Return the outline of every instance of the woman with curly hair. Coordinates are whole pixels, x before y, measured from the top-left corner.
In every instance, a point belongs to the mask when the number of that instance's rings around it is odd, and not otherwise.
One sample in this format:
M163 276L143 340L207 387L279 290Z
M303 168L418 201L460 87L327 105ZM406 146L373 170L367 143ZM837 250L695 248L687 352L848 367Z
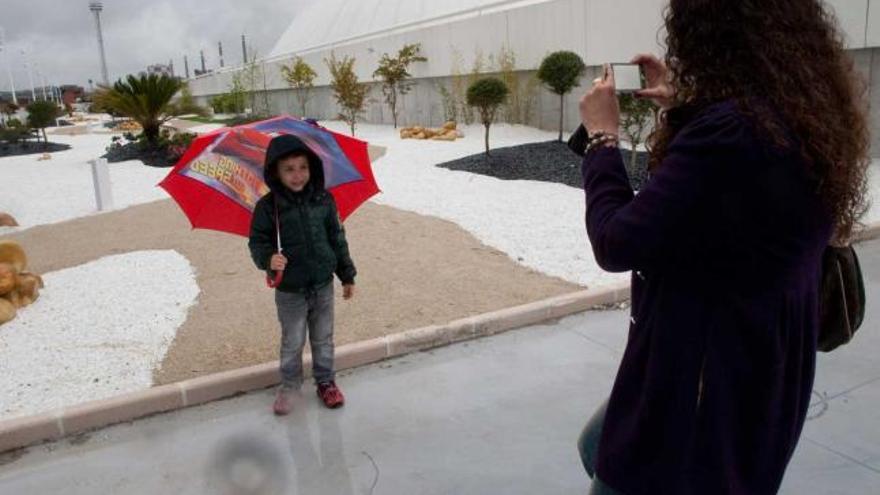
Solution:
M651 138L651 178L637 196L631 188L617 145L619 110L610 68L581 100L581 117L591 139L583 163L587 230L598 264L611 272L633 271L631 324L626 349L608 402L588 423L578 444L585 467L594 480L592 494L776 494L799 438L809 405L816 363L820 259L828 243L847 243L865 209L868 133L861 90L835 20L819 0L672 0L666 11L667 51L665 63L647 54L637 57L649 84L640 94L662 107L662 118Z

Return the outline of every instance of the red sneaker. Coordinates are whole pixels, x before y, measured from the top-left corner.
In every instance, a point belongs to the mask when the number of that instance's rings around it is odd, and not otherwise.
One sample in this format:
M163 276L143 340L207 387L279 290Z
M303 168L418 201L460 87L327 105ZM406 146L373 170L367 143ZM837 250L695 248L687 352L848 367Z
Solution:
M328 382L319 383L317 387L317 394L321 399L326 407L333 409L343 406L344 402L344 396L333 380Z

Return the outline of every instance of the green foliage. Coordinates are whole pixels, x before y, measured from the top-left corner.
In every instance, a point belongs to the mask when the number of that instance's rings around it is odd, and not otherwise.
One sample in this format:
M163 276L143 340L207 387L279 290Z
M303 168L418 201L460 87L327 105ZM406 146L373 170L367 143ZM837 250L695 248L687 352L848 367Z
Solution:
M204 117L208 115L207 109L197 104L187 84L183 83L180 93L176 102L172 103L170 109L170 113L177 115L186 115L193 114L202 117Z
M656 108L650 100L639 98L630 93L622 93L618 95L618 99L621 115L621 129L632 145L630 157L631 166L635 166L637 156L637 147L643 141L645 132L650 123L652 117Z
M104 156L111 162L117 162L131 160L141 160L145 165L165 167L173 166L183 155L197 136L191 133L181 132L172 132L167 129L162 129L155 144L149 142L144 134L136 136L128 131L121 136L113 136Z
M586 67L581 57L575 53L568 51L557 51L544 58L538 70L538 77L550 90L556 94L563 95L567 93L577 86L579 80L585 73Z
M257 52L249 52L249 60L238 74L238 81L246 98L250 101L251 112L261 115L266 115L270 112L265 68L263 64L257 61ZM258 99L258 95L263 97ZM235 79L232 84L235 85Z
M291 88L296 90L296 96L300 105L300 116L305 118L307 104L310 97L310 92L314 85L314 81L317 77L316 71L300 57L295 57L289 66L281 66L281 72L283 77Z
M13 145L17 144L21 141L26 139L30 136L30 131L22 126L10 126L0 126L0 142Z
M353 68L355 61L353 57L346 56L341 60L336 59L335 54L331 52L331 57L325 61L331 73L331 86L338 104L342 110L338 116L350 125L352 135L354 135L357 118L364 113L369 89L367 85L359 82Z
M497 67L501 79L510 90L510 94L504 107L504 120L509 123L528 124L531 119L533 109L537 96L537 90L540 82L534 74L524 81L517 73L515 51L506 47L502 47L496 59Z
M44 128L55 125L55 119L61 115L61 110L54 102L48 101L37 101L27 105L27 124L29 128L41 130L44 142L48 142Z
M470 85L467 92L467 101L468 105L479 109L481 120L486 130L485 135L485 144L486 154L489 155L489 128L494 120L499 106L504 103L509 93L509 90L502 80L494 77L488 77L479 79Z
M114 111L139 123L148 142L154 146L158 144L160 127L163 123L176 115L177 108L171 103L174 96L181 89L183 84L180 80L164 75L151 74L138 76L129 75L125 80L120 79L111 87L102 87L95 97L96 103L102 107Z
M229 88L228 92L215 96L210 102L215 113L239 114L244 112L246 101L246 92L243 85L241 73L236 73L232 78L232 82Z
M582 59L575 53L568 51L557 51L544 58L539 68L537 76L552 92L560 96L560 116L558 141L562 141L564 114L564 96L578 85L578 81L585 73L586 67Z
M409 66L416 62L426 62L427 58L420 55L420 44L408 44L400 49L396 57L391 57L385 52L379 62L379 66L373 74L373 78L380 78L382 82L382 91L386 101L391 109L394 127L397 128L397 105L398 97L407 94L411 88L411 84L406 81L411 77Z
M457 122L458 114L458 105L454 95L452 93L444 84L437 84L437 90L441 95L444 112L445 121L449 122L450 121Z
M20 107L16 104L12 102L0 102L0 112L8 116L12 116L18 111Z
M457 113L462 119L465 124L469 125L474 122L474 117L473 108L468 105L466 99L467 88L476 78L472 71L471 76L467 76L462 73L463 57L461 53L457 48L452 47L452 59L453 61L451 70L452 78L451 93L457 109ZM479 69L475 59L475 69Z

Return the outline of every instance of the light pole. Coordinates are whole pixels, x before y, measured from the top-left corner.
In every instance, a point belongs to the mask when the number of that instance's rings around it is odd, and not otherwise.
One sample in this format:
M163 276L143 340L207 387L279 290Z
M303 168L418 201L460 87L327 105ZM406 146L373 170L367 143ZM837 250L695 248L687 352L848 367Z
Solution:
M103 8L102 2L98 1L93 1L89 3L89 10L94 14L101 65L102 78L104 86L109 86L109 79L106 61L100 18L100 13L102 12Z
M46 80L45 75L43 75L39 67L39 63L34 62L37 78L38 84L41 84L41 89L43 100L46 101L47 99L46 84Z
M0 26L0 52L3 52L6 67L9 79L12 96L13 104L18 105L13 75L12 73L10 61L11 59L11 55L5 44L5 33L4 29Z
M24 59L24 65L27 70L32 97L32 102L36 101L36 94L33 80L33 76L31 64L29 62L26 50L22 48L21 53Z

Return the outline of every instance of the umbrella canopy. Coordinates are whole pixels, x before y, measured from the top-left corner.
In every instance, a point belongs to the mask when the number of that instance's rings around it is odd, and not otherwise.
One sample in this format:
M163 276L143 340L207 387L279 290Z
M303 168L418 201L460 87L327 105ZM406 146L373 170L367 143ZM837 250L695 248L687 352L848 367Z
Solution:
M289 116L282 116L231 128L223 128L196 138L169 174L159 185L169 193L188 217L193 227L227 232L248 237L254 204L270 190L263 180L263 168L266 150L272 138L281 134L295 135L320 157L323 163L326 189L334 196L340 216L344 220L360 205L379 191L372 172L367 143Z

